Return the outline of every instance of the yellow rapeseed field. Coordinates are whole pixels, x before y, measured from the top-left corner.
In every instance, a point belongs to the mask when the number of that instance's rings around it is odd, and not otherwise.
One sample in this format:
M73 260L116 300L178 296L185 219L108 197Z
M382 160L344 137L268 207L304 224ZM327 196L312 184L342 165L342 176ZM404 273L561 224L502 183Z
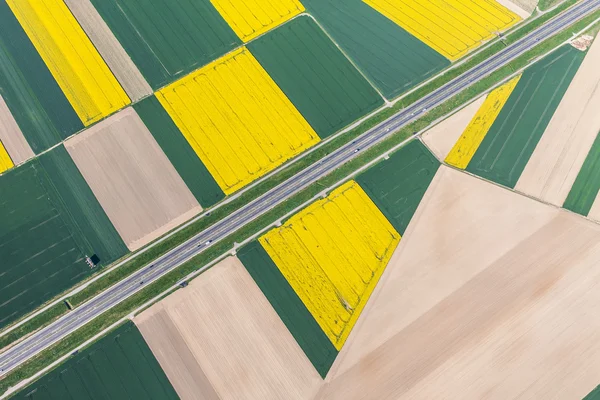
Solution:
M7 0L8 4L64 93L83 123L87 126L120 109L130 102L128 97L96 49L62 0Z
M230 194L269 172L289 159L317 143L320 139L317 134L249 51L245 48L241 48L162 89L156 93L157 97L226 195Z
M506 29L518 22L520 17L493 0L362 0L402 27L416 37L450 60L456 60L485 41L493 37L495 33Z
M1 141L0 143L0 173L1 173L13 167L14 165L10 157L2 143Z
M520 79L520 75L491 92L466 129L454 146L448 155L445 161L449 164L462 169L466 168L484 139L486 135L510 96Z
M260 0L211 0L212 3L238 36L245 42L250 40L272 29L304 11L304 7L299 0L272 0L268 1Z
M294 216L282 226L270 231L258 240L306 306L336 348L341 349L400 240L400 235L356 182L350 181L334 191L325 199L316 202Z

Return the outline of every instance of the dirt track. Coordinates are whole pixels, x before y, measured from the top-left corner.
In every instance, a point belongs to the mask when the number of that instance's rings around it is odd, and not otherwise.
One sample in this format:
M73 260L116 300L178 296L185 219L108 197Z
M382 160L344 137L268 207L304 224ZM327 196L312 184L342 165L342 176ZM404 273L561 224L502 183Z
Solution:
M567 197L588 154L600 129L600 67L600 41L596 40L588 52L585 59L567 91L527 165L516 186L517 190L561 207Z
M238 259L230 257L212 268L195 280L186 288L175 293L135 318L135 322L175 388L182 399L312 399L323 381L262 293Z
M320 399L481 399L544 398L581 399L600 382L600 319L595 317L600 294L600 227L566 212L541 204L448 168L441 167L381 280L328 377L328 384L320 393Z
M139 248L198 214L202 209L137 114L132 108L127 108L65 142L65 146L113 224L131 251Z
M477 112L485 102L486 96L482 96L469 105L427 131L422 136L423 141L439 160L444 160L450 152Z

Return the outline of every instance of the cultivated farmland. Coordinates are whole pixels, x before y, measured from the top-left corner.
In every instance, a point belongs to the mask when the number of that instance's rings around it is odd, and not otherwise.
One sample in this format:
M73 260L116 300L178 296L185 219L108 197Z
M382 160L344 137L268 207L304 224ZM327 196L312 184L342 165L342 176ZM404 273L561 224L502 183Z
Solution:
M157 92L157 97L226 195L230 194L262 176L318 142L319 137L254 57L246 48L241 48Z
M365 2L395 22L416 37L445 57L453 61L464 55L485 41L494 37L497 32L504 30L517 23L520 19L517 15L493 0L472 0L468 1L450 0L436 0L432 1L418 0L403 0L399 1L383 0L365 0Z
M13 164L19 164L35 156L33 151L28 143L14 118L3 97L0 94L0 141L10 157Z
M131 251L135 250L145 245L199 213L202 209L133 108L127 108L80 134L68 140L65 145L70 154L108 216Z
M46 64L85 127L120 109L129 103L129 99L108 67L65 4L62 0L50 0L43 2L32 0L7 0L7 3Z
M15 395L12 399L20 400L49 399L75 399L79 400L106 399L132 399L175 400L179 398L134 323L128 322L81 352L68 359L68 361Z
M304 0L307 9L324 28L333 39L364 73L386 98L393 98L407 90L449 65L448 60L361 0Z
M102 265L106 265L125 254L127 249L65 149L61 146L21 167L10 171L0 177L0 215L3 222L0 226L0 273L2 277L0 285L0 326L4 326L75 284L93 272L83 257L96 255Z
M394 398L400 399L445 398L480 399L541 398L581 399L600 381L600 336L593 315L599 296L595 286L600 276L600 227L563 211L539 203L443 166L438 172L364 311L338 358L317 399L349 399Z
M230 257L210 269L186 288L170 296L142 313L134 320L181 398L186 399L312 399L321 384L321 379L275 312L238 259Z

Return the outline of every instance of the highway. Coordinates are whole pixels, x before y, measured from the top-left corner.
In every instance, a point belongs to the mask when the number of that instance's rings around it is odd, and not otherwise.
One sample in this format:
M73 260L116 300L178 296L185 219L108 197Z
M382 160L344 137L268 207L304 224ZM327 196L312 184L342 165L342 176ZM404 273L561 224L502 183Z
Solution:
M379 143L405 125L419 118L429 110L440 105L475 83L513 60L536 45L540 41L554 34L600 8L600 0L583 0L528 35L406 108L402 110L356 139L324 157L319 161L228 216L77 308L56 321L0 354L0 376L14 369L40 352L59 341L81 327L203 251L228 236L318 180L359 155L365 150Z

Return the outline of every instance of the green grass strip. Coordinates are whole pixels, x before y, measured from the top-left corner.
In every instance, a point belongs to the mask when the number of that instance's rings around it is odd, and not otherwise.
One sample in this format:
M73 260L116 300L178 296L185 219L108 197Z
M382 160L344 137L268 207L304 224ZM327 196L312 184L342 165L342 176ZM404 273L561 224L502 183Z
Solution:
M573 185L565 202L564 207L565 208L582 215L587 216L589 213L600 190L600 133L596 139Z

